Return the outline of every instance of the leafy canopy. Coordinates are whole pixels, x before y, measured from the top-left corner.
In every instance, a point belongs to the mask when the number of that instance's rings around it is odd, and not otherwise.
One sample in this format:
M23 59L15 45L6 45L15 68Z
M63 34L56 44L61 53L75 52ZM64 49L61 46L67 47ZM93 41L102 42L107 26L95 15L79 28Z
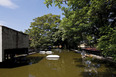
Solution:
M31 41L30 46L30 47L39 48L45 48L52 45L53 43L53 38L52 37L54 33L58 30L58 26L60 22L60 17L61 16L57 15L48 14L40 17L38 17L32 20L35 22L32 22L30 28L25 32L28 33Z
M107 56L113 56L114 60L116 60L116 36L115 38L116 32L116 0L45 0L45 3L47 7L52 6L52 4L54 4L64 11L64 14L62 14L66 16L62 19L60 26L63 33L62 38L64 40L68 39L69 44L73 44L75 43L71 43L72 41L77 43L76 44L80 44L76 42L81 42L79 43L85 42L96 46L101 50L103 50L103 54Z

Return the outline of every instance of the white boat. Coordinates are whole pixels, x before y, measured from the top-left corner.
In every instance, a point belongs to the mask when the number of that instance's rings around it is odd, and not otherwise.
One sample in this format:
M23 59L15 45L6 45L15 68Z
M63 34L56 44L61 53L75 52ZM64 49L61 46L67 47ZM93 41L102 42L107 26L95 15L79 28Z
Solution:
M46 54L52 54L54 52L50 51L46 51Z
M58 55L49 55L45 57L47 58L45 59L50 60L57 60L61 57Z
M43 51L38 52L41 54L45 54L47 52Z

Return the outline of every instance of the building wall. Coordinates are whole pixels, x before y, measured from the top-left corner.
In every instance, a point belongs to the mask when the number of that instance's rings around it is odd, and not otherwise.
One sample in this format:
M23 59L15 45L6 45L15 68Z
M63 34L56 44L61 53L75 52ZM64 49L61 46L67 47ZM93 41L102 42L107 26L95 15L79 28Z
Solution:
M2 26L2 53L3 57L2 57L4 60L4 51L7 49L13 49L24 48L28 48L29 44L29 40L28 35L25 34L12 29Z
M3 38L2 45L3 43L2 48L5 49L10 49L17 48L17 32L8 28L2 27L2 40Z
M29 39L28 35L22 34L23 33L18 33L18 48L28 48L29 46Z
M0 25L0 62L2 62L2 27Z

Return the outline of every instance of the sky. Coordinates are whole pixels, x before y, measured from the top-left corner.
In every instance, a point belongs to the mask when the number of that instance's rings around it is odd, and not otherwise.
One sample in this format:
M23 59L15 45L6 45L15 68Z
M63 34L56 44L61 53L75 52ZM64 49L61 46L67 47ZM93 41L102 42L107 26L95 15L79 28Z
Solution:
M0 0L0 25L3 25L8 27L19 31L23 31L23 32L27 29L29 28L31 22L33 22L33 19L37 18L35 17L40 17L46 14L52 13L53 14L57 15L61 15L61 19L63 17L62 12L59 8L54 6L47 8L45 4L44 3L43 4L44 0Z

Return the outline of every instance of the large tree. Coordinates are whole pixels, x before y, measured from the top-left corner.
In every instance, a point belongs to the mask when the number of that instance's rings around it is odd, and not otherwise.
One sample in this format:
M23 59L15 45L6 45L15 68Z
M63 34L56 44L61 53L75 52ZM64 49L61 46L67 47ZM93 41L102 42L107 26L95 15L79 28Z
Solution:
M65 39L69 39L69 42L72 42L71 39L75 42L81 41L79 42L85 42L92 45L92 44L94 45L95 44L99 49L104 51L103 54L107 56L107 55L112 56L113 56L114 59L116 59L116 36L115 38L116 32L116 0L45 0L45 4L46 4L48 8L50 4L51 5L54 4L63 10L64 12L65 17L62 19L61 23L60 27L61 26L63 31L63 35L62 38ZM76 41L73 40L76 38ZM64 5L65 3L65 7Z
M60 16L58 15L46 14L48 15L40 16L42 17L38 17L32 20L35 22L32 22L30 28L27 30L26 31L27 35L28 33L31 41L30 42L30 47L39 48L47 48L49 46L53 45L54 41L53 37L54 33L58 30L58 28L60 21Z

